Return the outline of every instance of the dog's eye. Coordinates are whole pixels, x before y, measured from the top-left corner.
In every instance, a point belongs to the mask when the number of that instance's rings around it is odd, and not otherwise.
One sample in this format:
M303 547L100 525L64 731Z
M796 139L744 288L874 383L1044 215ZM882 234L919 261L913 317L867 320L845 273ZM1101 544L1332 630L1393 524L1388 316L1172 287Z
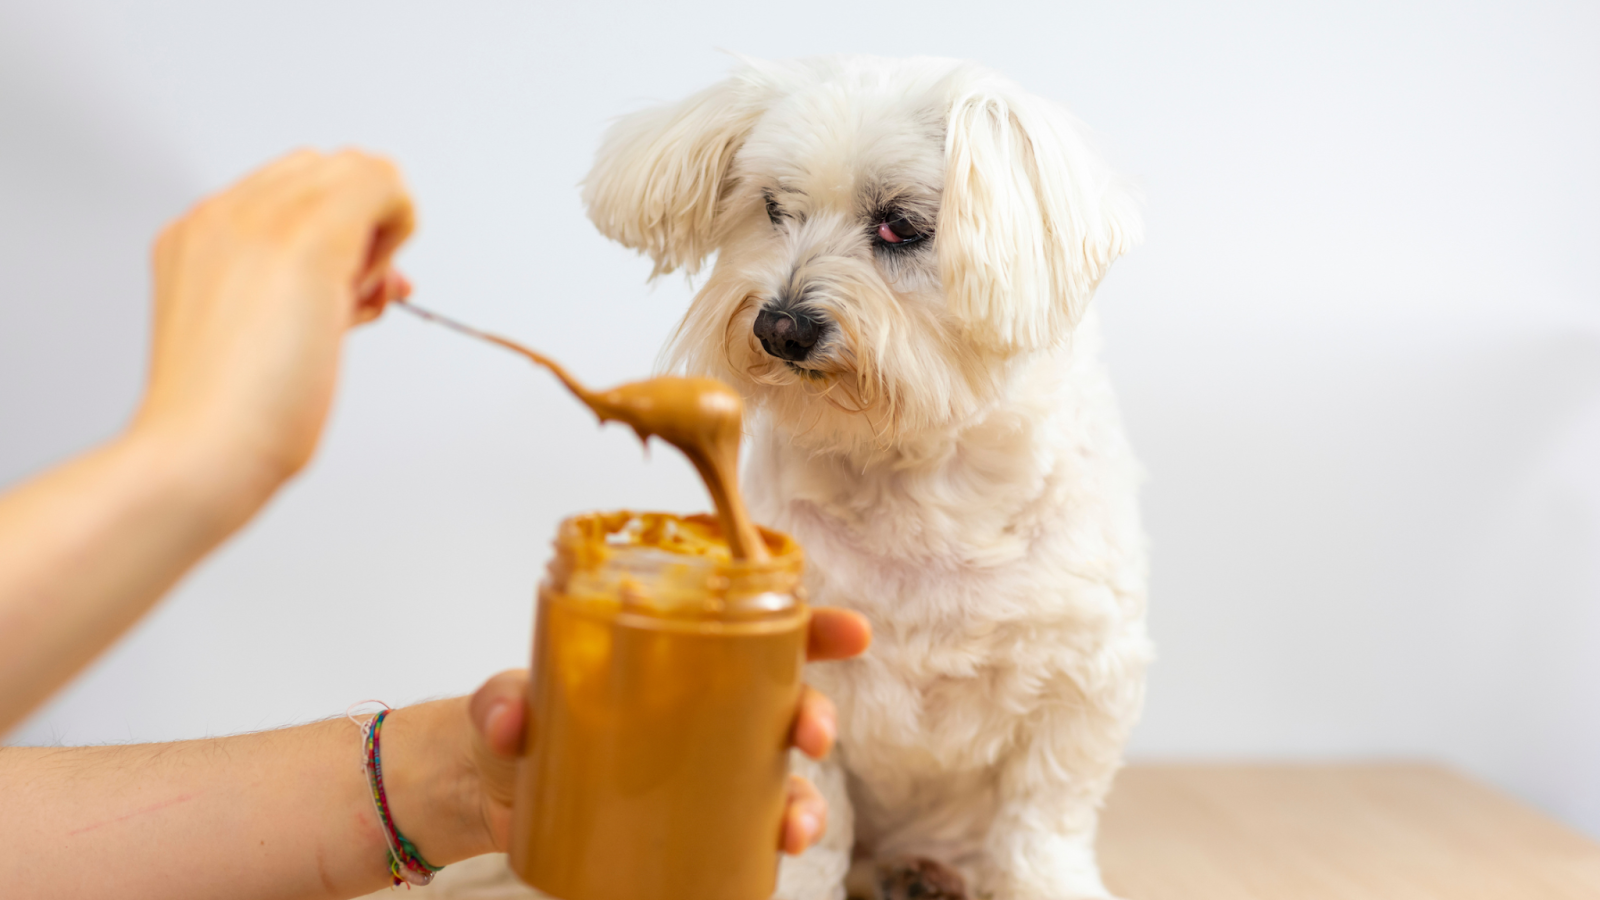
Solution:
M894 245L913 243L925 239L928 235L919 229L919 227L903 214L890 214L879 223L875 230L875 237L883 243Z
M772 224L777 225L783 219L783 214L771 192L764 191L763 195L766 211L769 219Z

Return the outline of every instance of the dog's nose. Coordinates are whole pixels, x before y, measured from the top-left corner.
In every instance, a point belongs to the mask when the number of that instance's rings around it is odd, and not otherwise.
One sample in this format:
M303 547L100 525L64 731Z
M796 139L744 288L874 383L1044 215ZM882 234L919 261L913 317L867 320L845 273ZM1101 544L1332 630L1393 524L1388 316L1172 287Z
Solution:
M798 362L807 358L825 330L824 323L798 310L766 307L759 312L754 322L753 331L767 353L781 359Z

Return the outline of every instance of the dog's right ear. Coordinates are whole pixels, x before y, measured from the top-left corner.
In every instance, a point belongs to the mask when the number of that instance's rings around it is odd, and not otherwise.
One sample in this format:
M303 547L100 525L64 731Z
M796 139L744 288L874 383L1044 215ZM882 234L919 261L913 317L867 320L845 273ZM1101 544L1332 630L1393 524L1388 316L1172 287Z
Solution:
M974 338L993 347L1015 351L1041 348L1061 339L1080 320L1108 266L1140 240L1142 228L1134 195L1091 146L1081 125L1060 107L1024 92L1011 82L973 69L973 79L951 102L946 135L946 177L936 239L942 278L952 312L965 323Z
M583 184L582 195L590 220L608 237L651 257L655 264L651 278L682 268L693 274L713 248L714 222L733 158L772 95L770 83L756 66L748 66L719 84L672 105L645 110L619 119L606 133L592 169Z

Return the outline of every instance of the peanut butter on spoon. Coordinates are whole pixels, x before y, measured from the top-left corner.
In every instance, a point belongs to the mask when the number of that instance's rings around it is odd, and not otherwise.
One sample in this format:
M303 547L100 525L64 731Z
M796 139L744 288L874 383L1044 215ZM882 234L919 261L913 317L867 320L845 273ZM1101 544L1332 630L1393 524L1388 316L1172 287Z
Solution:
M711 495L732 558L764 562L768 557L767 549L748 514L737 486L737 463L742 430L742 401L736 392L716 379L666 376L625 384L604 392L592 392L569 374L560 364L538 352L506 338L487 333L406 302L396 304L413 313L463 333L502 346L548 369L603 421L618 421L630 425L642 442L654 434L682 451L695 466Z

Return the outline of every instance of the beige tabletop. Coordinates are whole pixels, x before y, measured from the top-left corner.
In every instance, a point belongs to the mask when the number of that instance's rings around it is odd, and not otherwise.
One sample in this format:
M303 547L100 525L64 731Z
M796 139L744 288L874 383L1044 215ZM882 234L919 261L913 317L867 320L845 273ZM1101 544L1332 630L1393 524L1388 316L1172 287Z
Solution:
M1127 900L1551 900L1600 900L1600 846L1497 792L1445 769L1423 765L1134 765L1120 774L1102 819L1100 857L1108 887ZM448 867L433 887L407 892L381 892L371 897L425 900L525 900L539 896L518 884L508 873L502 856L474 859Z
M1600 845L1483 785L1437 766L1389 765L1135 765L1120 774L1101 821L1100 859L1108 887L1126 900L1408 900L1415 898L1522 900L1600 900Z

